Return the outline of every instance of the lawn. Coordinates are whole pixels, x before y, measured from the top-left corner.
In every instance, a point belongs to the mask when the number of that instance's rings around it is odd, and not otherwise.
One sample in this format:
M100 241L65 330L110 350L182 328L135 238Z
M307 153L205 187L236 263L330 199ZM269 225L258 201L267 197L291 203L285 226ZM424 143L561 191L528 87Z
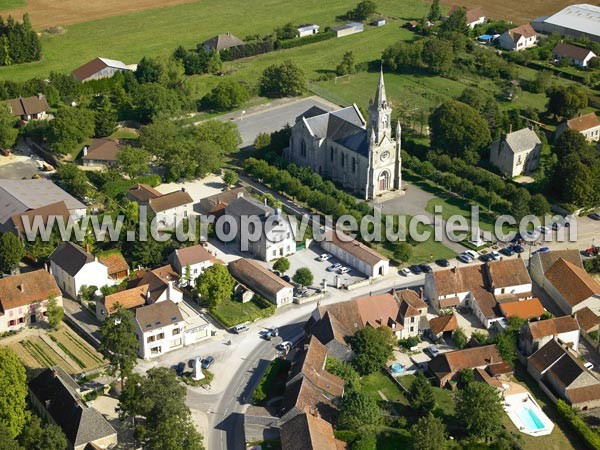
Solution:
M230 32L242 39L249 35L272 33L273 29L287 22L298 23L318 23L322 27L334 25L336 16L342 15L357 3L353 0L331 0L327 2L308 0L301 2L286 2L279 0L268 0L252 3L251 8L244 0L232 0L224 3L201 0L195 2L136 12L67 26L65 33L60 35L42 35L43 59L39 62L0 69L0 73L3 79L24 80L37 76L46 77L50 71L70 72L80 65L98 56L104 56L130 63L138 62L145 55L159 56L169 54L180 44L190 48L219 33ZM397 2L393 0L378 1L380 11L387 15L399 17L403 20L423 16L428 9L427 2ZM363 37L372 34L370 48L377 47L378 51L369 58L377 58L385 46L409 32L399 29L399 22L372 33L364 32ZM322 65L323 60L334 66L342 56L341 52L335 61L328 60L328 56L302 47L314 66ZM358 43L356 36L340 39L344 48L363 52L362 44ZM399 35L391 40L383 40L377 45L381 32ZM330 47L327 41L322 48Z
M250 322L259 318L268 317L272 315L275 311L275 306L266 301L255 297L251 302L244 303L234 300L225 300L215 308L210 308L210 314L222 322L225 326L229 327L246 322Z
M383 400L379 392L382 392L389 401L401 403L408 406L408 401L399 388L387 375L382 372L375 372L361 378L361 389L363 392L368 394L378 401Z

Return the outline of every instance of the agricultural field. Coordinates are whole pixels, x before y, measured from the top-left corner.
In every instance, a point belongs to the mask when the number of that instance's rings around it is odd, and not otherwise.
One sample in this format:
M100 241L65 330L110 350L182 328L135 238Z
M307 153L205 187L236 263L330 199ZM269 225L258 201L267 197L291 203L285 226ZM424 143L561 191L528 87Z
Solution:
M42 332L37 336L29 336L21 341L10 345L20 358L28 369L36 369L58 365L71 375L91 370L104 365L102 357L98 352L67 327L63 325L60 329L47 332Z

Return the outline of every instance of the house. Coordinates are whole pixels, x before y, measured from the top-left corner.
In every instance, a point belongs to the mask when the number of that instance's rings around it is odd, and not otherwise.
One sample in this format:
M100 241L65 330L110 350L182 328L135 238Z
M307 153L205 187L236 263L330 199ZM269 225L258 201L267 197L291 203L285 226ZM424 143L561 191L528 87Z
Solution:
M445 387L447 383L453 380L460 370L466 369L485 368L498 364L505 363L494 344L482 346L467 348L460 350L452 351L439 354L430 361L428 365L429 369L434 376L439 387Z
M526 356L530 355L538 350L551 340L558 339L561 343L569 345L578 350L580 335L579 324L576 318L567 316L526 323L521 330L519 338L519 347Z
M539 168L542 144L536 133L531 128L524 128L520 130L503 135L491 144L490 149L490 161L501 173L510 178L533 172Z
M38 120L42 120L48 118L49 106L46 98L44 94L37 94L36 96L15 98L6 101L13 117L19 117L21 121Z
M577 131L584 135L584 136L588 142L600 142L600 121L594 112L565 121L558 126L556 132L556 136L559 136L568 129Z
M510 301L499 304L500 311L505 318L508 319L515 317L529 321L533 319L539 320L541 316L545 313L545 310L539 299L535 298L518 301Z
M556 339L552 339L527 359L527 371L534 378L545 393L555 402L560 398L575 408L585 410L600 407L600 381L587 369L583 365L572 351L567 346L563 345Z
M302 26L297 28L298 36L299 38L312 35L319 33L320 26L319 25L311 24L312 25L308 25Z
M510 29L503 33L499 38L500 47L506 50L520 51L534 46L537 42L537 34L530 24L526 24L524 25Z
M104 139L94 139L90 145L84 146L83 151L82 162L84 166L115 166L117 163L117 159L118 153L121 147L119 141L112 139Z
M554 301L565 314L572 314L586 307L590 308L595 314L600 314L600 284L588 274L586 270L564 259L560 258L553 264L545 274L543 288L550 295Z
M583 264L579 250L573 249L568 249L566 250L552 250L548 252L537 252L531 255L529 262L529 270L531 277L536 284L543 288L545 281L545 274L556 261L561 258L583 269Z
M228 264L228 269L234 279L254 292L260 295L278 307L293 302L293 286L254 260L241 258Z
M175 350L184 346L184 320L178 306L170 300L165 300L136 308L134 314L137 328L136 329L139 344L138 353L141 359L148 359L156 357L170 351Z
M600 30L598 26L600 19L600 7L589 4L578 4L574 5L569 5L556 13L548 17L543 17L533 20L532 24L535 29L541 33L549 34L557 34L575 39L586 38L593 42L600 42Z
M456 314L452 313L452 314L436 317L429 320L429 332L430 336L436 340L446 339L451 337L453 332L458 328L458 322Z
M553 51L553 58L556 62L560 62L564 60L568 61L569 64L580 67L587 67L590 60L598 56L589 49L567 43L562 42L557 44Z
M137 64L128 65L120 61L106 58L98 57L79 67L72 72L72 75L77 81L84 82L92 80L97 80L105 78L109 78L120 72L135 71L137 68Z
M29 382L29 398L36 411L49 422L60 427L68 440L69 448L74 450L105 449L114 447L117 443L117 432L104 417L96 410L86 405L81 395L79 385L59 366L53 366L44 370Z
M64 201L60 201L48 205L26 211L22 213L16 214L10 218L3 226L0 226L0 232L12 232L24 239L30 232L35 234L35 224L40 221L43 227L55 224L57 220L63 220L66 225L70 217L70 213Z
M202 245L197 245L174 250L169 257L169 261L172 267L178 274L181 278L185 278L188 283L192 286L195 286L196 278L206 269L214 264L216 260L214 256Z
M576 312L574 315L579 325L581 332L588 333L596 331L600 328L600 317L589 308L585 307Z
M281 427L281 446L282 450L347 450L347 444L335 438L332 425L328 422L317 415L316 416L309 412L300 414L286 422Z
M247 251L254 256L264 261L268 261L296 253L296 240L289 219L283 214L279 208L273 208L249 196L242 196L233 200L225 206L225 214L234 220L237 228L236 240L240 245L241 251ZM243 247L246 243L248 247Z
M245 197L250 195L246 189L242 187L232 189L201 199L199 203L199 209L201 214L208 216L213 216L216 218L224 214L227 205L238 198Z
M466 9L465 13L466 17L466 25L471 29L480 24L485 23L486 17L481 7L476 7L474 8ZM450 16L456 12L460 7L454 4L449 11L447 16Z
M489 328L493 322L503 319L497 305L502 302L515 301L531 298L532 281L521 258L515 258L489 262L479 265L471 265L433 272L426 275L424 288L426 298L430 299L433 307L440 313L461 306L469 307L485 327Z
M36 209L63 202L69 211L70 216L73 220L77 220L86 215L86 206L51 181L46 179L41 178L39 179L13 180L5 179L0 179L0 211L0 229L6 226L7 222L14 216Z
M0 278L0 334L18 329L47 319L47 300L54 297L58 304L62 304L61 292L54 279L47 271L41 269L36 271Z
M285 423L299 415L318 411L321 417L331 422L337 415L337 404L344 393L344 380L326 371L327 349L315 338L311 338L305 346L297 351L295 360L290 371L282 404L282 412L280 423Z
M389 259L372 249L356 240L344 235L340 232L336 231L331 231L326 234L320 244L324 251L331 254L344 263L356 269L369 277L376 277L386 275L389 270Z
M205 51L210 52L215 51L219 51L239 46L244 45L244 42L230 33L218 35L202 43L202 45Z
M333 27L332 30L336 33L336 37L338 38L358 33L364 31L364 24L356 22L351 22L344 25Z
M159 227L174 228L185 219L191 216L193 209L193 201L190 195L183 189L165 194L155 198L150 198L148 202L150 217L155 220Z
M50 272L64 293L65 293L75 300L79 294L82 286L94 286L99 289L104 286L114 285L114 281L109 278L107 266L98 261L98 259L91 254L72 242L67 241L61 243L52 253L49 257L50 267Z
M408 289L404 289L399 291L395 291L394 295L399 302L398 323L403 326L399 337L403 339L408 337L417 336L430 327L427 318L427 306L422 297L418 295L415 291Z
M135 202L141 205L147 205L150 200L161 196L162 194L158 191L152 187L147 185L138 183L127 191L127 196L128 200Z
M108 277L116 283L123 281L129 274L130 269L129 265L119 250L115 249L97 254L99 262L106 266L108 269Z

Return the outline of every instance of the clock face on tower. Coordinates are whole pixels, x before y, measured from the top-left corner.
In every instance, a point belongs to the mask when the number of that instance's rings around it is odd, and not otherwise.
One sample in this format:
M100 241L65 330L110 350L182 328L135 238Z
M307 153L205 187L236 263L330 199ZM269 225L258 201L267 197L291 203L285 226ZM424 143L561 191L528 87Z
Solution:
M382 152L380 157L381 161L385 161L390 157L390 153L389 151L386 151Z

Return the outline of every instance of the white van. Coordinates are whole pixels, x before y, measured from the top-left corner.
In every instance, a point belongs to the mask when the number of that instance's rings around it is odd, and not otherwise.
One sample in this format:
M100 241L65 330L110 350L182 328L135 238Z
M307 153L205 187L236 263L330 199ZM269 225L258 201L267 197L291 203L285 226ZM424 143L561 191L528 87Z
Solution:
M249 330L249 328L248 324L244 323L245 324L239 324L233 327L234 331L238 334L242 334L241 333Z

